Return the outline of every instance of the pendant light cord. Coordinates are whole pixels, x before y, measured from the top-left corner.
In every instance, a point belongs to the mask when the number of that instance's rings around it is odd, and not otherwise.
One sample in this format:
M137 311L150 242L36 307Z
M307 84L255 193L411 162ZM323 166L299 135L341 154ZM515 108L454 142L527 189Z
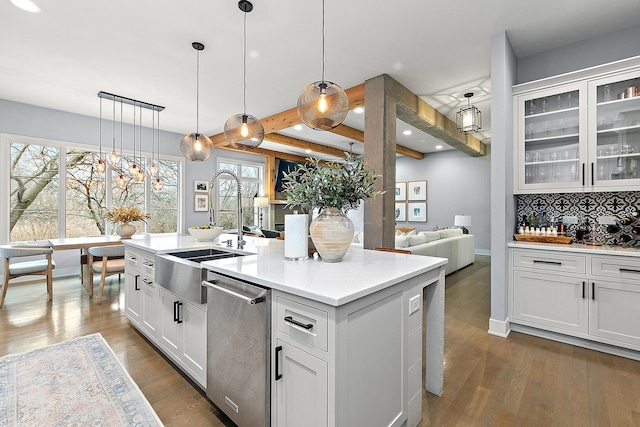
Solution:
M112 152L115 151L115 102L116 104L115 97L113 101L112 114Z
M246 48L247 28L246 30L247 24L247 12L244 12L244 33L243 38L244 42L243 43L243 115L246 115Z
M100 112L99 129L99 133L100 153L100 161L102 158L102 124L103 104L103 100L101 96L100 101Z
M123 139L123 107L122 98L120 101L121 108L120 111L120 126L121 130L120 134L121 138L121 142ZM122 155L122 151L120 154Z
M325 0L322 0L322 81L324 84L325 78Z
M196 119L196 136L199 136L199 54L200 50L197 50L197 57L196 78L196 106L197 110Z

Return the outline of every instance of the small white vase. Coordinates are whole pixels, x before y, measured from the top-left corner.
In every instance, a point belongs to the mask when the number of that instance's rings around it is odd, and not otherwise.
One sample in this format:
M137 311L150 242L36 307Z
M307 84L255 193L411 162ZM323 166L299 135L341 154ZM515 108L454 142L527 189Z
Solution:
M340 209L330 207L323 210L318 217L313 220L310 225L310 234L314 245L324 262L340 262L348 250L353 239L354 227L352 221L342 213Z
M122 239L126 239L131 238L131 237L136 231L136 226L132 225L127 222L119 224L118 224L116 228L116 232L121 238Z

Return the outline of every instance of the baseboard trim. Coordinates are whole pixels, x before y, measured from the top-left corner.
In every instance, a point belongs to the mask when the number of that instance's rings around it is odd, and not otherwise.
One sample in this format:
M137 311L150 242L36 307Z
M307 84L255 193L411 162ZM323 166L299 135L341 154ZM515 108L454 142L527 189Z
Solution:
M476 254L474 255L484 255L491 256L491 250L483 249L476 249L474 253Z
M517 324L511 324L511 330L513 331L535 336L542 338L560 342L610 354L635 360L640 361L640 352L633 350L598 342L570 336L562 334Z
M489 321L489 328L488 333L492 335L498 336L503 338L507 338L511 330L510 327L510 323L508 317L505 321L501 321L490 318Z

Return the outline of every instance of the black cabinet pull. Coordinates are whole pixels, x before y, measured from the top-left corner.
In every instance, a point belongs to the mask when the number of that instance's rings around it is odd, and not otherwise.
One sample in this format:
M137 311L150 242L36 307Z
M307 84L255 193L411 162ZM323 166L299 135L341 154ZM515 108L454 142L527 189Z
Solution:
M553 261L537 260L533 260L533 263L535 263L549 264L553 265L562 266L562 263L560 262Z
M313 324L305 324L297 321L292 318L292 316L286 316L284 319L285 322L291 323L304 329L309 330L313 328Z
M181 309L183 305L183 303L182 302L178 302L177 305L177 317L176 322L179 324L183 323L183 321L181 313L182 310Z
M592 282L592 300L595 300L595 282Z
M582 163L582 186L585 186L585 163Z
M619 268L620 273L621 272L636 273L640 273L640 270L631 269L623 268Z
M140 289L139 285L139 281L140 275L136 275L134 279L134 287L135 291L139 291Z
M585 283L586 285L585 281L582 281L582 298L585 299Z
M178 321L177 308L179 301L174 301L173 306L173 321L176 322Z
M593 187L594 183L594 162L591 162L591 184Z
M279 370L279 356L282 351L282 346L277 346L275 349L275 379L276 381L282 378L282 375Z

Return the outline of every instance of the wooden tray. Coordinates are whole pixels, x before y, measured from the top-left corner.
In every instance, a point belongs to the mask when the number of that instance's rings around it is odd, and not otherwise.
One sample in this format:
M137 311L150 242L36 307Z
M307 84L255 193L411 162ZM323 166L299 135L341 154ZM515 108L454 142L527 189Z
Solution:
M569 244L572 240L572 236L556 236L558 237L550 236L540 236L530 235L514 234L514 238L518 241L533 242L550 243L554 243Z

